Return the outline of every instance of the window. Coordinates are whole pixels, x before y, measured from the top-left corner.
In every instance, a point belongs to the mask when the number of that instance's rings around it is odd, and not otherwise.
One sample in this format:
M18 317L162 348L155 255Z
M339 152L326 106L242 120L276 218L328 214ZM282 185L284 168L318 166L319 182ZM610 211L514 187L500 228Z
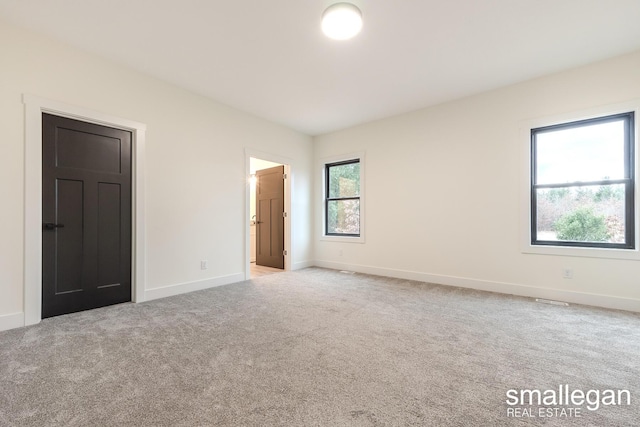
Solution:
M360 159L349 160L325 164L325 236L334 236L360 237L361 229L361 220L360 216L361 200L361 166Z
M531 245L538 245L598 248L635 249L634 206L634 112L626 113L532 129L531 136Z

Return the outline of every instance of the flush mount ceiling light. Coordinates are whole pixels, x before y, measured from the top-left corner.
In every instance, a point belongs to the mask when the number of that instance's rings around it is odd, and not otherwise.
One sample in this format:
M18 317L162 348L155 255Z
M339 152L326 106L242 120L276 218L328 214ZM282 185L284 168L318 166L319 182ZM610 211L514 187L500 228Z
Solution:
M358 34L362 27L362 15L360 10L354 4L342 2L331 5L327 8L323 14L322 19L322 31L329 38L337 40L346 40L351 38Z

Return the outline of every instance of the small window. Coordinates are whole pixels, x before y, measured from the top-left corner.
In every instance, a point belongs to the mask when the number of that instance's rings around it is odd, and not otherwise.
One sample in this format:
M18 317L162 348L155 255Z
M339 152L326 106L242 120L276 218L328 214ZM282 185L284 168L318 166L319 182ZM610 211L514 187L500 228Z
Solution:
M343 236L360 237L360 180L361 174L359 158L345 161L325 164L325 236Z
M630 249L635 249L634 214L634 113L621 114L532 129L531 134L531 244L538 245Z

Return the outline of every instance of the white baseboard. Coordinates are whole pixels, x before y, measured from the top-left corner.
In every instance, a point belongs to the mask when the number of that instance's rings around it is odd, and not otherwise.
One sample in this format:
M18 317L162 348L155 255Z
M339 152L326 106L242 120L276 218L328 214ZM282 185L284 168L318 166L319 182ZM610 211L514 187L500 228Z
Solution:
M210 288L229 284L244 281L244 272L235 274L207 279L199 281L183 283L157 288L149 289L145 290L145 301L147 301L181 294Z
M306 268L311 267L316 265L317 264L313 261L301 261L303 262L298 262L293 264L292 270L297 270Z
M22 313L17 313L4 315L0 315L0 331L8 330L25 326L25 322L24 313L20 312Z
M451 276L431 274L419 272L359 265L317 260L315 266L339 270L346 270L369 274L459 287L513 295L554 300L578 304L636 312L640 312L640 300L636 299L569 291L508 283L482 280Z

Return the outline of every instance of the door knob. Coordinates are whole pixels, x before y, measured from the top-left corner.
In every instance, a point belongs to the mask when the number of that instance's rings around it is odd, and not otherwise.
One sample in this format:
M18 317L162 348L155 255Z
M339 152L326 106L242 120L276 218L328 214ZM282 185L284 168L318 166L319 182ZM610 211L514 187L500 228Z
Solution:
M49 230L53 230L57 228L63 228L64 226L64 224L46 223L44 223L43 226L44 229Z

